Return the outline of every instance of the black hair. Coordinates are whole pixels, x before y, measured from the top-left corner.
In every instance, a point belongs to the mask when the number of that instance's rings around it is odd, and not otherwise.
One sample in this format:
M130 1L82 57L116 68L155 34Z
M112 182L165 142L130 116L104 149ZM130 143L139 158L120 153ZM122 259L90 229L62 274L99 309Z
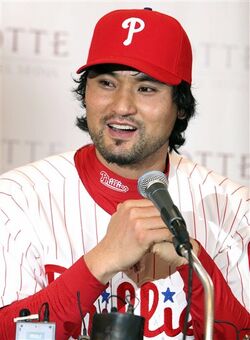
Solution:
M185 143L185 139L184 132L188 125L190 118L194 116L195 112L196 101L192 94L191 89L191 85L185 81L182 81L180 84L172 86L173 90L172 94L173 100L177 107L178 116L171 134L169 140L169 149L170 153L173 150L177 152L180 147ZM90 67L80 75L79 79L74 79L77 85L73 91L76 95L76 98L80 101L82 108L85 108L85 92L87 80L88 77L93 77L104 72L105 65L100 65L98 66ZM76 125L83 131L88 132L88 127L85 113L76 119ZM114 65L112 65L112 70L114 70ZM117 69L121 69L120 65ZM126 67L126 69L132 69L127 67Z

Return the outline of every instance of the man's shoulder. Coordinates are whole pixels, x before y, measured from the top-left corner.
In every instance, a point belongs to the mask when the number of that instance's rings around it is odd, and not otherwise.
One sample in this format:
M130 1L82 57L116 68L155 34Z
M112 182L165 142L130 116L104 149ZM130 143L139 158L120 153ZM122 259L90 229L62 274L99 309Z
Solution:
M223 194L228 195L228 197L236 197L245 199L246 201L249 200L249 189L245 186L229 178L218 173L212 169L210 169L194 161L187 157L187 156L175 153L170 153L170 179L175 178L180 181L184 181L188 182L191 187L195 187L208 191L215 192Z
M8 171L0 175L0 186L3 187L9 186L14 187L33 186L60 180L60 179L64 179L69 176L74 176L76 172L74 161L74 157L75 151L71 151L59 154L50 156L16 168Z

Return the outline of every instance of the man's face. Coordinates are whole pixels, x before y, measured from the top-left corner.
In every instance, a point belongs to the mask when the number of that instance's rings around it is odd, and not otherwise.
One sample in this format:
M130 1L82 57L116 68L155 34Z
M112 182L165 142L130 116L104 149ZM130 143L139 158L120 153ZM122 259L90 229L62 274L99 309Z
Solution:
M142 73L132 70L123 70L100 74L87 80L85 99L87 120L90 135L101 157L105 159L108 163L115 163L122 166L139 164L147 159L166 156L166 152L168 145L168 140L174 125L177 115L176 105L172 102L172 87L154 80L146 75Z

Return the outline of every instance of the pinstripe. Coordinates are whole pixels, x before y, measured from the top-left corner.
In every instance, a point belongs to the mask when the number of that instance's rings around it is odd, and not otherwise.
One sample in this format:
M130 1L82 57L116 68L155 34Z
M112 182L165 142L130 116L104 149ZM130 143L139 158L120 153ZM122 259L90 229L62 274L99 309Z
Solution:
M23 282L22 278L23 278L22 272L22 268L24 255L23 252L21 256L20 269L20 282L19 291L22 291L22 286Z
M13 183L17 185L17 187L18 185L20 189L22 189L22 185L18 182L14 180L9 178L2 177L1 176L0 181L8 181Z
M4 299L2 298L6 295L5 294L7 283L7 264L5 255L4 251L4 247L2 245L2 255L4 262L4 281L3 290L1 296L2 300Z
M49 202L50 208L50 213L52 228L54 240L55 246L55 256L57 260L58 257L58 250L57 239L55 234L54 219L52 205L52 197L50 187L50 183L48 183Z
M25 256L27 259L27 255L29 250L31 246L31 242L30 242L25 252Z
M231 232L233 227L239 212L241 204L242 204L242 199L241 199L238 206L237 210L235 214L231 225L229 231L230 234Z
M250 220L249 222L248 218L246 214L244 216L243 214L243 219L246 219L247 226L248 224L250 227Z
M204 185L207 180L209 176L210 175L214 172L211 170L209 171L208 172L204 179L202 183Z
M51 166L58 174L59 172L59 174L65 181L65 177L54 164L52 164L49 160L45 159L46 160L42 160Z
M21 176L27 180L31 185L33 188L35 184L27 174L19 169L14 169L13 171L19 174L21 174ZM19 184L21 187L23 186L19 183ZM12 178L11 180L13 181Z
M205 209L204 205L204 201L201 188L201 185L199 185L200 198L201 198L202 209L204 221L205 227L205 244L204 242L205 248L207 248L207 242L208 232L207 221Z
M14 240L15 242L18 236L21 232L21 228L16 234L14 237Z
M243 281L241 272L239 268L239 264L237 262L237 269L240 280L241 290L241 296L242 302L245 308L246 308L246 305L243 292L244 292ZM241 240L241 248L242 252L244 250L244 246L243 239L240 233L237 231L236 233L239 237Z
M176 184L177 190L176 190L178 194L178 204L180 211L182 210L181 201L182 203L181 198L181 193L179 184L178 169L180 165L181 161L181 159L178 164L175 172Z
M180 157L180 158L176 167L176 173L179 168L183 159L183 157Z
M194 234L194 238L197 239L196 221L195 212L195 207L193 194L190 181L190 176L188 179L189 185L189 189L192 205L192 209L193 221L192 226L193 224Z
M240 186L232 192L231 195L233 195L237 192L246 187L243 186Z
M194 164L193 168L190 173L189 176L189 178L191 178L197 166L197 164Z
M58 155L59 158L61 158L67 162L74 168L75 168L75 165L73 161L71 161L66 157L62 154Z
M36 279L36 273L35 275L36 270L34 267L33 274L34 282L35 284L33 293L34 295L37 291L38 283Z
M79 207L78 205L79 213L80 226L81 232L82 246L83 250L83 254L85 254L86 253L84 241L84 232L83 228L82 213L82 206L83 206L81 202L80 187L81 183L79 178L78 180L78 199Z
M99 241L98 235L98 231L97 216L97 211L96 213L97 206L95 202L94 207L94 212L95 226L96 243L96 245Z
M63 191L63 203L64 207L63 205L64 216L65 226L65 230L67 234L69 242L71 254L71 257L72 265L74 261L73 260L73 249L72 249L73 247L71 243L70 236L68 231L67 222L66 205L65 198L66 200L65 185L65 180L64 178Z
M228 204L228 195L226 195L226 198L225 203L223 216L222 221L222 225L224 225L224 223L226 215Z
M10 220L8 216L2 208L0 208L0 210L3 214L3 216L4 214L7 220L5 223L5 224Z
M0 194L1 194L10 198L11 198L11 199L19 208L21 210L24 212L23 208L21 207L13 197L13 196L4 192L0 192Z
M229 281L228 277L229 273L230 261L228 253L226 253L227 262L226 271L225 278L228 283Z
M218 196L217 190L215 185L214 188L214 189L216 201L217 214L218 220L218 226L222 225L221 224L220 213L219 207Z
M9 248L11 235L9 232L7 243L7 252L9 252ZM10 221L9 219L8 222ZM7 223L6 222L6 224L7 224Z
M219 186L223 186L221 185L223 184L230 179L227 178L227 177L223 179L219 184Z

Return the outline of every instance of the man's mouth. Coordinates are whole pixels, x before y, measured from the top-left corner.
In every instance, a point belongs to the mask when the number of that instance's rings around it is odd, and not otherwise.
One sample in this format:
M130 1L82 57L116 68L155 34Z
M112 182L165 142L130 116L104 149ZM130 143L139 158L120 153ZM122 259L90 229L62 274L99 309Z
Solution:
M130 140L136 133L138 129L137 127L133 125L126 122L122 123L118 122L108 122L106 126L108 127L109 134L112 139L126 140Z
M137 128L130 125L120 124L107 124L109 128L110 128L115 131L117 131L132 132L137 130Z

